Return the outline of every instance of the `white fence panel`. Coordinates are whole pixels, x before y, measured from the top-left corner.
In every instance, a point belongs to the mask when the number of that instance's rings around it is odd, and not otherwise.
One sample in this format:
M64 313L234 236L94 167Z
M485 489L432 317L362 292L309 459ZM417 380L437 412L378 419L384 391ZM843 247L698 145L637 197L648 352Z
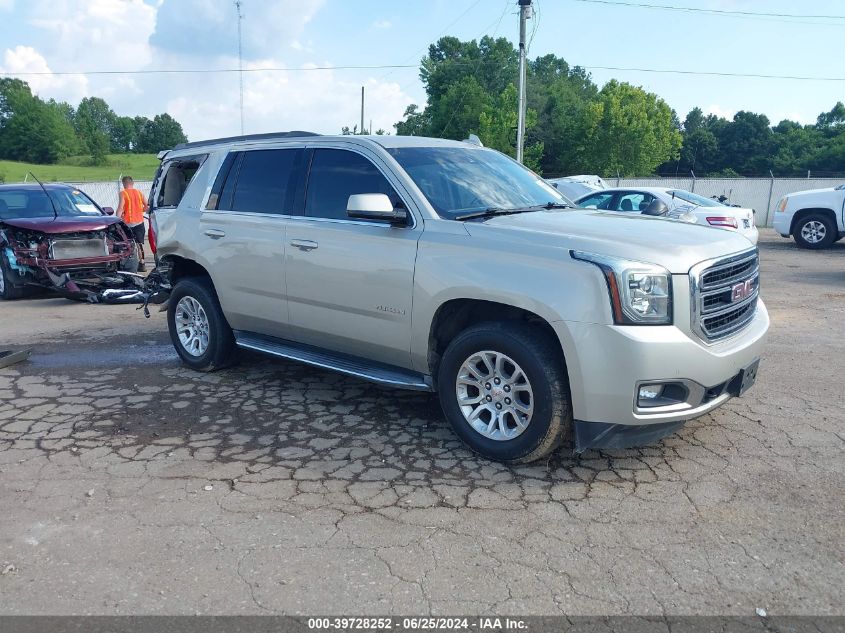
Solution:
M108 207L117 208L119 200L120 183L116 181L106 181L104 182L86 182L66 183L79 189L84 192L102 207ZM135 187L138 189L148 198L152 183L151 181L135 181Z
M669 187L689 190L706 197L725 195L729 198L729 203L751 208L755 210L755 221L758 226L772 226L774 207L782 196L793 192L838 186L845 183L845 179L817 178L690 178L652 177L654 178L607 178L608 185L624 187Z

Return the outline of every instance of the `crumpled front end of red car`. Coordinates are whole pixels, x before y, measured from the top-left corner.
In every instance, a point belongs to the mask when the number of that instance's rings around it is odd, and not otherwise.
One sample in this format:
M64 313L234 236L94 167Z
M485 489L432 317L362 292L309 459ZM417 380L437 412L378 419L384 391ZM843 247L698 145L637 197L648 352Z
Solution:
M93 302L113 301L143 286L143 278L134 274L137 269L136 247L126 227L118 222L95 230L52 233L0 223L0 255L4 258L9 282L18 287L41 287L55 290L68 297Z

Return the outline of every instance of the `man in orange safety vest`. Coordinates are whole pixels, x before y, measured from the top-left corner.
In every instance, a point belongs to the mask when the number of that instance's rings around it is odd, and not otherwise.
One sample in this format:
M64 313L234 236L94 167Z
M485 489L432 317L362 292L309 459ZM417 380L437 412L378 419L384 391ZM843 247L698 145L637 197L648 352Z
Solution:
M134 180L129 176L124 176L121 180L123 187L119 194L120 198L116 214L130 229L133 237L138 246L139 256L139 271L145 271L144 252L145 229L144 220L144 214L148 208L148 204L142 193L134 187Z

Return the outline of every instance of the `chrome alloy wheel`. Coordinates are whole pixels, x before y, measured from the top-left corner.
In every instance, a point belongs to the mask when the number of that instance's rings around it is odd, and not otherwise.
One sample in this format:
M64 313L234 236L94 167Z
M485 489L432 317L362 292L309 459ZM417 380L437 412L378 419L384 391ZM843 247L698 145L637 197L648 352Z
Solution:
M190 296L184 296L178 302L175 312L175 324L180 343L189 354L198 357L203 355L209 346L209 323L207 315L201 304L194 298Z
M531 385L526 375L519 365L507 355L494 351L481 351L467 358L461 366L456 379L456 393L458 404L467 423L477 432L486 438L498 441L511 440L523 433L530 423L534 407L534 398Z
M802 238L808 243L813 244L817 244L825 239L827 231L826 227L822 222L815 220L811 220L802 226L801 233Z

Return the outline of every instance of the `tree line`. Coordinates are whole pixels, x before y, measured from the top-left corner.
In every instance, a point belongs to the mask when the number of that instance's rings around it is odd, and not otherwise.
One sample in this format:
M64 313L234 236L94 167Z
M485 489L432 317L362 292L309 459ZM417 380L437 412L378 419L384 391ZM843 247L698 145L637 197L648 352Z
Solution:
M773 127L765 115L739 111L731 120L707 114L695 107L682 121L661 97L629 83L612 80L599 89L585 69L570 65L563 59L551 54L528 60L525 164L546 175L591 174L632 176L689 174L704 175L768 175L770 170L780 177L808 172L845 172L845 107L841 102L810 126L784 120ZM515 156L517 113L518 52L507 38L462 41L454 37L444 37L431 45L420 66L420 78L426 90L426 106L411 104L395 127L399 135L419 135L461 139L476 133L485 145Z
M44 164L56 163L69 156L88 155L92 164L104 164L108 153L154 153L187 141L180 123L167 113L155 115L152 119L142 116L117 116L103 99L96 97L85 97L75 109L71 104L50 99L46 101L33 94L27 82L13 78L0 78L0 159L21 161Z

